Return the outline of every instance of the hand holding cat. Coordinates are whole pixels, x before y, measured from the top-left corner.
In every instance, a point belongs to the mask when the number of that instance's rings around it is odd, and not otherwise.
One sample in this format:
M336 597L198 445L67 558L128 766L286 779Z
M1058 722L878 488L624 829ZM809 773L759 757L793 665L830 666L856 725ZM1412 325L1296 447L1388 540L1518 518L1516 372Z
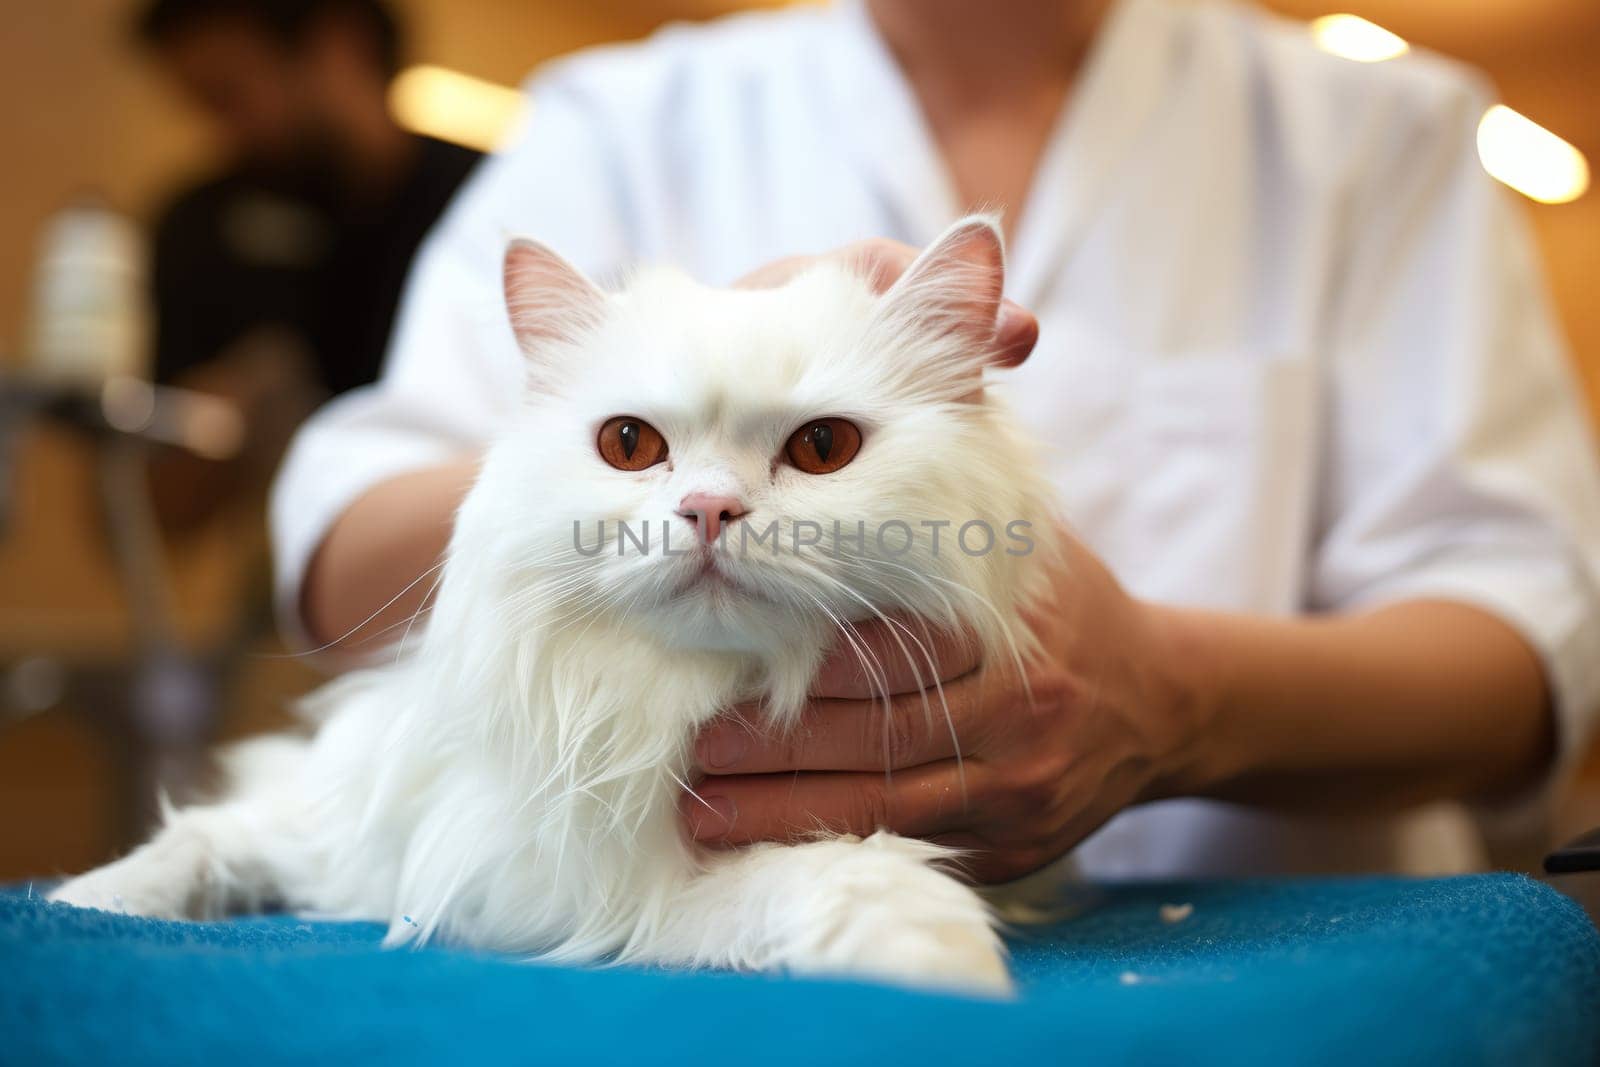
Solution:
M881 827L969 850L971 871L982 881L1014 879L1056 859L1125 806L1158 796L1197 753L1203 732L1174 670L1160 616L1124 592L1089 551L1068 535L1068 561L1053 578L1054 597L1029 620L1045 651L1023 686L1010 670L984 669L958 641L935 641L932 650L939 667L939 688L906 655L888 627L864 623L861 636L885 668L891 692L887 709L848 646L841 647L820 672L812 700L795 731L780 739L764 738L732 715L713 724L699 736L694 755L706 778L681 805L687 827L696 838L712 846L804 838L819 828L866 835Z

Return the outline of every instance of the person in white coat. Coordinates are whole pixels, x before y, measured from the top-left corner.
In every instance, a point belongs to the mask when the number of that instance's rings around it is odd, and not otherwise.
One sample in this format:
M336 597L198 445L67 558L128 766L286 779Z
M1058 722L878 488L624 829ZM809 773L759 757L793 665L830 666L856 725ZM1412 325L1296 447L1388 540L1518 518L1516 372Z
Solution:
M735 17L565 59L531 79L529 117L515 142L479 170L426 243L409 278L383 380L330 404L302 430L275 487L273 522L284 616L312 642L361 641L413 613L485 440L513 416L522 365L499 302L500 255L509 234L535 236L602 280L640 261L672 261L713 285L783 273L768 262L840 248L872 256L886 272L974 204L1004 209L1010 244L1008 296L1037 315L1037 350L995 380L1042 446L1078 542L1053 612L1035 621L1050 654L1032 678L1035 700L971 683L971 665L951 650L940 667L965 748L967 803L943 804L957 773L949 734L923 730L919 697L902 697L891 752L882 751L877 709L844 670L824 670L807 728L777 747L715 725L696 744L705 779L687 830L712 845L783 837L823 823L864 833L880 825L973 848L980 877L1007 880L1074 848L1090 875L1166 876L1351 869L1460 870L1483 864L1485 829L1532 834L1587 736L1600 694L1600 480L1592 441L1517 206L1477 165L1474 128L1491 95L1474 74L1428 53L1365 66L1317 52L1302 27L1238 5L1167 0L847 0L834 6ZM1033 320L1012 310L1025 349Z

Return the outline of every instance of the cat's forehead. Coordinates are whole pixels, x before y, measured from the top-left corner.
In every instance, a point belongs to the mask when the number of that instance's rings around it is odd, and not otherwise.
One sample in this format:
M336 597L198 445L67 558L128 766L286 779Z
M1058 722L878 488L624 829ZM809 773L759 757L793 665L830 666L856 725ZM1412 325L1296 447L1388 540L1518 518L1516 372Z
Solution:
M876 377L866 365L873 355L866 341L876 304L864 282L842 269L809 272L783 288L767 290L717 290L699 286L673 273L645 275L616 300L613 312L597 335L580 386L589 400L644 414L652 410L694 412L705 418L739 418L768 410L859 402Z

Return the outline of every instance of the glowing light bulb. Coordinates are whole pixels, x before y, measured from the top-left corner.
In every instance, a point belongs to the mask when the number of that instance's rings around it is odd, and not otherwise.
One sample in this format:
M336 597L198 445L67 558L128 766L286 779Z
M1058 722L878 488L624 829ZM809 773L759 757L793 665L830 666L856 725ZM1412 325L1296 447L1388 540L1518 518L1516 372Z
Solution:
M435 65L417 65L404 70L394 79L389 92L389 107L397 122L411 131L485 151L491 151L502 145L522 114L526 101L518 90Z
M1572 145L1521 114L1503 105L1495 105L1484 114L1477 129L1477 148L1482 165L1491 176L1535 201L1554 204L1575 200L1587 190L1590 180L1589 166L1583 154Z
M1316 18L1311 24L1311 31L1318 47L1329 53L1358 62L1377 62L1392 59L1408 52L1409 46L1404 39L1370 21L1355 15L1340 13Z

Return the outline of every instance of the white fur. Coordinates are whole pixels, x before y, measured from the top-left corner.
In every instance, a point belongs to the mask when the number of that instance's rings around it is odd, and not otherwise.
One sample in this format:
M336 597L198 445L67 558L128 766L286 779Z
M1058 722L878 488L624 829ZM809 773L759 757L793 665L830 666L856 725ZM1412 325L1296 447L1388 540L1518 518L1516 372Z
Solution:
M156 839L119 861L66 883L53 899L149 916L198 917L267 905L388 923L388 945L446 941L564 960L615 960L875 975L899 981L1004 991L1009 981L990 915L974 891L949 872L949 851L884 833L718 853L698 849L678 831L676 807L689 776L694 731L736 700L762 699L768 730L790 725L825 652L849 624L890 612L926 621L899 630L914 660L931 626L975 633L991 670L1014 670L1033 649L1016 607L1035 594L1053 552L1048 490L1035 473L1031 448L979 381L1000 292L999 236L987 218L959 223L883 297L847 268L823 264L769 291L710 291L669 270L643 273L618 295L601 295L544 248L519 242L507 257L508 300L531 366L524 417L491 448L459 515L432 614L416 647L395 662L342 677L307 700L312 739L271 738L242 745L230 755L231 786L219 803L172 812ZM738 495L758 528L776 517L784 544L722 559L737 587L682 586L702 563L695 557L616 555L615 520L672 522L677 502L692 490ZM779 461L786 438L810 418L848 417L863 430L861 454L837 473L808 476ZM596 428L618 413L646 418L669 442L671 461L635 474L611 469L595 453ZM1034 554L966 556L953 542L957 526L977 517L1000 531L1014 518L1031 521ZM795 521L868 527L866 550L790 552ZM905 557L882 559L869 533L885 520L903 520L923 536ZM607 519L607 551L587 558L572 548L575 519L587 547ZM949 520L935 556L920 521Z

